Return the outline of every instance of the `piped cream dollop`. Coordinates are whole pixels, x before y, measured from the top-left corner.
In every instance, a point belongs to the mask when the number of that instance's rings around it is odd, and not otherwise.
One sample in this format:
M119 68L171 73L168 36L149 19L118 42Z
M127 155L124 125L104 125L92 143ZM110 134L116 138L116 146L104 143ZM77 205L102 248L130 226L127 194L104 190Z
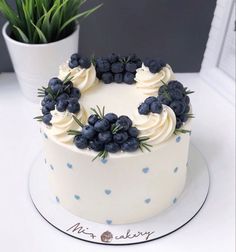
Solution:
M140 132L139 137L145 137L150 138L146 141L154 146L155 145L159 144L167 140L171 137L175 130L176 122L176 117L173 111L169 106L163 105L163 110L161 114L154 113L150 113L147 115L141 115L137 112L135 113L133 121L134 125L139 131Z
M141 68L137 69L135 79L137 83L136 82L136 87L142 89L144 93L150 96L156 96L159 89L163 84L163 83L167 83L171 80L175 79L173 72L170 66L168 65L162 68L159 72L154 74L150 72L148 67L144 66L144 63Z
M79 89L80 89L81 93L85 93L84 92L98 83L98 80L96 76L96 72L95 68L93 64L91 64L90 68L86 69L84 69L80 67L79 66L72 69L69 67L67 63L65 63L59 67L59 75L58 77L63 80L70 72L71 76L72 78L73 76L72 83L73 81L73 86Z
M57 138L59 142L66 143L72 143L74 136L67 133L70 130L81 130L81 127L77 124L73 118L73 115L77 117L80 121L81 123L85 124L87 120L87 114L84 108L81 106L80 112L76 114L73 114L67 111L64 112L60 112L56 110L51 111L52 117L51 122L52 126L48 129L48 132L53 136Z

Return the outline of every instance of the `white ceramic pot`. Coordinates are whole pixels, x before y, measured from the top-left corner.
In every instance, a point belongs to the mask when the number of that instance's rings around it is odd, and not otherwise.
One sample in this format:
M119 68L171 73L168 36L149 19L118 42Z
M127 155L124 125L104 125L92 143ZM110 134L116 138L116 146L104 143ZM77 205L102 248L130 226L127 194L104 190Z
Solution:
M8 48L10 54L14 69L22 91L25 96L30 100L34 102L38 102L37 93L37 89L46 84L50 78L58 75L58 68L60 64L67 60L70 55L78 51L79 35L79 25L77 28L71 35L61 40L54 42L46 44L28 44L16 41L10 37L9 23L6 23L3 27L2 32Z

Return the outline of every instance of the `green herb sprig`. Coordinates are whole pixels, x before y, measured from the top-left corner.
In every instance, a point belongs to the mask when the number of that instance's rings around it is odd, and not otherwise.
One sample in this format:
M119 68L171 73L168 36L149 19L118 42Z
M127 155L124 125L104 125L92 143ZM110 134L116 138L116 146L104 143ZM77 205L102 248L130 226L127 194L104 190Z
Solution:
M0 12L9 22L13 38L24 43L35 44L48 43L60 40L71 34L76 28L77 23L83 18L87 17L103 5L102 4L87 10L81 12L81 8L86 2L86 0L15 0L16 10L5 0L0 0Z

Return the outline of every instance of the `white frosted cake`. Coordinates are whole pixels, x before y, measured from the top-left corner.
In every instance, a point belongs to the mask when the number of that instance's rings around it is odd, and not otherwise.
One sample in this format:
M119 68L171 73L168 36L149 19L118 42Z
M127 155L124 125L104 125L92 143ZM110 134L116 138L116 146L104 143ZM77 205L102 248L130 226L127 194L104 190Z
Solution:
M41 131L44 137L44 147L45 163L48 170L50 187L58 203L75 215L94 222L110 224L123 224L141 221L159 214L177 201L184 188L186 179L191 117L189 96L190 92L180 82L176 81L170 66L160 59L147 59L143 62L135 55L122 57L112 54L107 57L98 58L91 61L77 54L73 54L66 64L60 65L59 76L49 81L48 87L43 87L38 94L43 98L41 104L42 115L36 118L41 122Z

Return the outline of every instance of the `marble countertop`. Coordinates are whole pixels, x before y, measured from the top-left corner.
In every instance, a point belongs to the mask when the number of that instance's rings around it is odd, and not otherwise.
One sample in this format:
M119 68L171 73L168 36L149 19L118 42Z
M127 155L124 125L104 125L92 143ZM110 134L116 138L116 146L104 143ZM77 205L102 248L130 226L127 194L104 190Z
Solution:
M149 252L155 251L196 252L223 251L234 252L235 236L235 126L235 108L217 92L200 79L199 74L177 74L178 79L195 92L192 96L192 101L195 118L193 122L191 141L201 152L207 160L211 176L210 192L206 202L199 214L189 223L179 230L159 240L132 246L105 246L88 243L70 237L60 232L47 223L38 213L31 202L28 190L28 177L31 163L39 152L41 148L41 139L37 123L31 118L38 114L38 107L25 99L21 93L14 74L4 73L0 75L0 158L1 162L0 169L0 247L2 251L37 252L58 251L56 252L89 251L103 252L110 251L131 251L140 252L145 250Z

